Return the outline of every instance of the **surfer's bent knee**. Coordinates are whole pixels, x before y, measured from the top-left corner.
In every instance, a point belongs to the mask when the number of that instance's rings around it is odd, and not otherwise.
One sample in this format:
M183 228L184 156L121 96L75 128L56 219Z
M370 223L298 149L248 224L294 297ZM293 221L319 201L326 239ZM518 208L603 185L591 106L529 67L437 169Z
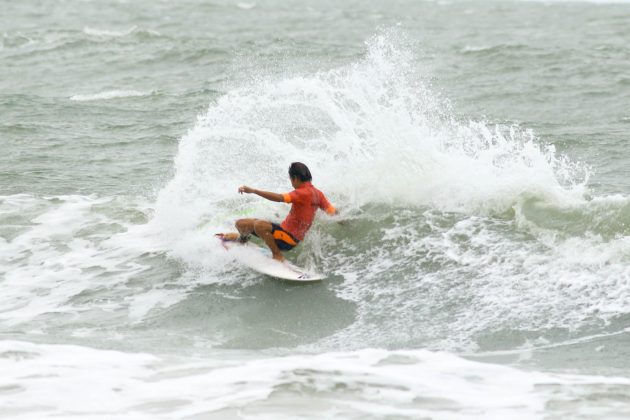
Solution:
M253 225L254 232L257 234L263 234L261 233L271 232L271 224L265 220L255 219Z
M252 230L255 222L256 222L256 219L244 218L246 219L240 219L236 220L235 225L239 230L241 229L245 229L249 226L246 226L251 223Z

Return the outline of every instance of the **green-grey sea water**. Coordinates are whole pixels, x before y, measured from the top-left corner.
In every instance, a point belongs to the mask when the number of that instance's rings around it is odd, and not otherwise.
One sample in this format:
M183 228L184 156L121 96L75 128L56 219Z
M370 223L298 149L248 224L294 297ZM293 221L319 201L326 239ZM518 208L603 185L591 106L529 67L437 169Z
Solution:
M3 1L0 35L0 418L73 418L255 418L616 419L630 416L630 239L630 148L630 2L509 1L144 1ZM296 285L267 278L235 263L211 235L231 229L237 217L259 217L281 222L289 207L236 193L241 184L281 193L291 190L286 171L291 161L303 161L313 170L314 182L342 212L336 218L319 217L303 243L286 257L329 275L321 284Z

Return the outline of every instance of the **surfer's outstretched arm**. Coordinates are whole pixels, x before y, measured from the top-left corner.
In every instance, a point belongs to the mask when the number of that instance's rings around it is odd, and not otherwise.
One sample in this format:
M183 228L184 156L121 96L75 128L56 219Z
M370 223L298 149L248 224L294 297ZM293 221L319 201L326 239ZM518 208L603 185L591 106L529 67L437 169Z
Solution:
M247 186L240 186L239 189L239 193L243 194L244 193L248 194L252 193L260 196L268 200L276 202L283 202L284 198L282 194L258 190Z

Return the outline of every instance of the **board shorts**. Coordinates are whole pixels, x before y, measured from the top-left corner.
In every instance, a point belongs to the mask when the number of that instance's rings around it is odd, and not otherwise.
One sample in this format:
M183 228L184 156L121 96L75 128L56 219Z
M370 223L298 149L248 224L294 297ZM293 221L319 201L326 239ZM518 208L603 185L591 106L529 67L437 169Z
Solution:
M293 235L283 229L280 225L275 223L271 223L272 227L272 231L271 232L275 240L276 244L281 251L288 251L298 245L300 241L296 239ZM253 235L258 237L255 232L252 232Z

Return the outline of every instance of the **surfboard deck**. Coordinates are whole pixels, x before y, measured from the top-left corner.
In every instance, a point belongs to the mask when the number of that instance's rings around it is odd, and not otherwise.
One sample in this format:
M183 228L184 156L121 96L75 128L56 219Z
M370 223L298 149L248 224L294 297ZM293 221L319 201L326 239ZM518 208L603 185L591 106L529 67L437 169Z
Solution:
M240 263L258 272L275 278L299 282L307 282L320 281L326 278L325 275L307 270L296 266L288 261L280 262L272 259L271 251L266 247L262 247L249 242L244 244L234 241L224 241L220 239L222 243L223 247Z

